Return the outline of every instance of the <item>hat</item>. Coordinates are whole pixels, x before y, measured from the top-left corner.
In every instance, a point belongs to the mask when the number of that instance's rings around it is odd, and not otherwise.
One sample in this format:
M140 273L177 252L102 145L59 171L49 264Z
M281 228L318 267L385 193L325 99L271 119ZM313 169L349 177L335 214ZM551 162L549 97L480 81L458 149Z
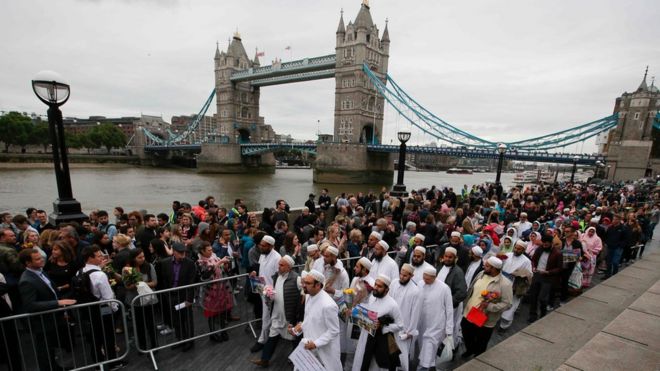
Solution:
M310 193L309 196L309 198L313 198L316 196L312 193Z
M370 260L365 257L361 257L358 261L359 264L366 269L370 270L372 266L372 264Z
M453 231L451 234L451 237L461 237L461 233L457 231Z
M524 217L526 218L528 216L526 212L521 212L520 215L520 217Z
M177 242L176 242L172 244L172 248L174 251L181 252L186 252L187 250L184 244Z
M275 240L272 236L268 235L264 236L261 240L267 243L272 246L274 246L275 242Z
M197 230L198 235L201 235L205 230L209 229L209 223L204 222L200 222L198 225L198 232Z
M426 254L426 249L422 246L416 246L413 251L419 251L423 253L424 254Z
M307 246L307 251L308 253L314 251L318 251L319 249L317 245L315 244L311 244Z
M385 274L381 274L375 279L382 281L385 285L389 287L390 286L391 282L390 278L384 275Z
M410 221L406 223L406 229L412 227L412 226L416 226L416 223L411 221Z
M323 284L325 280L325 279L324 275L320 272L316 270L313 269L307 274L310 275L317 281Z
M437 276L437 272L436 268L435 268L431 266L424 269L423 274L427 274L433 276L433 277Z
M578 221L577 220L573 220L571 223L571 226L576 229L579 229L580 227L580 225Z
M335 256L338 256L339 251L338 250L336 247L332 246L328 246L325 251Z
M368 236L373 237L377 238L380 241L382 238L381 234L375 231L374 231Z
M413 237L416 239L421 239L419 240L423 241L425 240L425 236L422 234L418 233Z
M445 253L449 252L453 254L454 254L455 257L457 255L457 251L456 248L452 247L448 247L445 249Z
M515 242L515 246L521 245L519 246L526 247L527 245L528 244L524 241L520 239Z
M494 256L491 256L487 261L491 266L497 269L501 269L503 264L502 260Z
M473 246L471 250L474 255L480 257L482 257L483 253L483 250L478 246Z
M377 243L380 244L382 248L386 251L390 250L389 249L389 244L383 240L381 240Z
M464 244L467 246L471 246L475 244L475 239L474 235L468 234L467 234L463 236Z
M410 273L410 274L414 274L415 269L414 268L411 264L407 263L404 263L401 269L401 271L405 271L404 270Z
M293 267L295 264L295 262L291 256L287 255L286 255L281 259L283 259L287 262L290 267Z
M611 221L610 218L606 217L605 216L602 220L602 221L604 224L608 224L612 222Z

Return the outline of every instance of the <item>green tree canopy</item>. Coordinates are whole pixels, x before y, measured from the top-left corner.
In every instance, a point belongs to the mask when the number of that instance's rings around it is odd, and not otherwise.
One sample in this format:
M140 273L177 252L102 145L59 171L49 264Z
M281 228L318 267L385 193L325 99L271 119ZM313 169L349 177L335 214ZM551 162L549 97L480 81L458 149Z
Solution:
M91 129L87 135L90 145L95 148L105 147L109 153L112 148L118 148L126 146L127 139L124 133L115 125L108 123L104 123Z
M24 149L27 144L30 144L30 139L32 134L33 126L31 118L18 112L11 112L0 117L0 140L5 144L5 152L8 152L11 145L19 145Z

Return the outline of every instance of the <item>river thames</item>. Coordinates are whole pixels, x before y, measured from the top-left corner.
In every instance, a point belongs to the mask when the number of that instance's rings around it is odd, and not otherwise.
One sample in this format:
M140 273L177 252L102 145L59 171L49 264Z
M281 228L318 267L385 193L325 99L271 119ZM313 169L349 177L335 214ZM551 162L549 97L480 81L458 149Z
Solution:
M375 184L345 185L312 183L312 169L278 169L275 174L242 175L234 174L198 174L194 169L109 166L98 165L87 167L75 164L71 171L74 197L80 202L85 213L97 208L111 211L114 206L122 206L126 210L147 210L152 213L169 212L173 199L193 204L209 195L213 195L222 206L232 205L235 198L244 198L249 210L256 210L274 206L276 199L284 199L293 207L302 206L309 193L319 194L322 188L327 187L332 197L342 192L379 192L383 185ZM0 212L24 213L27 207L36 207L52 212L52 201L58 196L53 168L44 164L36 168L19 166L4 168L0 188ZM442 172L424 172L406 171L405 183L409 191L435 185L439 187L453 187L456 192L465 184L469 186L495 180L495 173L449 174ZM502 182L506 187L513 180L514 173L502 173Z

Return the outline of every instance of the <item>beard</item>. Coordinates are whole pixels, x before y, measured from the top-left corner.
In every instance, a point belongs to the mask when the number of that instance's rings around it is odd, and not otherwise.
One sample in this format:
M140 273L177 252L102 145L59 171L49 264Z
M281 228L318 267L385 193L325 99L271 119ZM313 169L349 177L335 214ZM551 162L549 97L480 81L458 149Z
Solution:
M378 292L374 290L372 293L372 295L376 298L382 298L386 295L385 294L384 292Z
M400 285L405 286L410 282L411 278L410 278L405 281L404 281L400 279L399 281Z
M522 254L522 252L518 253L519 252L514 251L514 256L521 256Z
M425 260L423 260L419 262L414 261L416 260L412 260L411 263L414 267L418 267L422 265L424 261Z
M384 256L374 255L374 259L379 262L382 261L383 257Z

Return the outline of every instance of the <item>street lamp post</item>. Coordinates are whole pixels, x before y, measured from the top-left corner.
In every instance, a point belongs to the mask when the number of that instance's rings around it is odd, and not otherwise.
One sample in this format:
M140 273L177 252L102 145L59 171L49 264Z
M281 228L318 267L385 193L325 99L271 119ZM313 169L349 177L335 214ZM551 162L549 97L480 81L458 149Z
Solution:
M578 156L574 156L573 159L573 165L570 182L573 183L574 183L574 178L577 168L577 163L579 159L579 157Z
M612 167L611 165L607 165L607 170L606 177L604 178L609 179L609 175L611 167Z
M407 197L408 193L404 184L405 159L406 153L406 142L410 139L411 133L409 132L398 132L397 136L400 142L398 168L397 182L392 189L393 190L389 193L393 196L398 197Z
M70 176L66 143L63 126L62 111L58 108L70 98L70 86L64 82L60 75L51 71L42 71L37 74L32 82L32 88L39 99L48 106L49 137L52 145L52 151L55 174L58 192L58 198L53 204L54 211L49 218L51 223L55 225L65 222L74 221L82 221L88 217L82 213L80 203L73 197Z
M500 181L503 164L504 158L505 153L507 149L506 145L502 143L499 143L497 149L499 153L499 156L497 170L495 183L499 185L501 183Z

